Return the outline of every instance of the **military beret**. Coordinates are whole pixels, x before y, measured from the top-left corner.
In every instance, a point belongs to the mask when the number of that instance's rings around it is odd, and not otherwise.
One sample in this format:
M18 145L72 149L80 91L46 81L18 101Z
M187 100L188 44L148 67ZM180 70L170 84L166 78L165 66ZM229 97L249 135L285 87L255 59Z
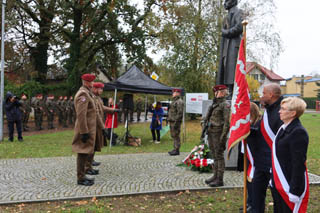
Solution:
M35 96L37 97L42 97L42 94L40 93Z
M104 84L100 82L95 82L94 84L93 82L93 87L98 88L104 88Z
M227 86L225 85L217 85L213 87L213 91L215 92L221 90L227 89Z
M91 74L83 74L81 77L81 79L86 81L91 82L94 80L95 80L96 76Z
M53 94L49 94L48 97L53 98L54 98L54 95Z
M69 96L64 96L64 99L67 99L68 97Z
M171 90L173 91L171 92L177 92L181 93L183 91L179 88L175 88Z

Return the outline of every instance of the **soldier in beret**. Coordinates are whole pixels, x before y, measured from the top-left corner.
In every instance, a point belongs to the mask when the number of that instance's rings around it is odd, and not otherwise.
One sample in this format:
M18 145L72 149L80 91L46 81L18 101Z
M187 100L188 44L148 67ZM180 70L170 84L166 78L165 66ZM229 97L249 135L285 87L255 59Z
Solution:
M173 99L172 104L171 102L170 108L168 114L168 121L170 125L170 130L171 136L174 142L174 148L172 151L168 152L170 156L178 155L180 154L179 150L180 148L180 137L182 118L183 120L184 103L180 96L181 94L181 89L176 88L178 89L173 89L172 93Z
M31 109L30 100L29 102L28 97L27 95L23 93L21 96L21 100L20 101L22 105L21 107L22 115L22 123L23 131L28 131L29 127L28 126L28 122L30 114L32 110Z
M42 125L44 109L43 97L42 94L38 94L36 97L36 99L33 104L34 111L34 115L36 127L36 130L43 130Z
M97 114L97 109L96 104L94 100L94 95L91 91L92 86L95 76L91 74L85 74L81 76L82 81L82 85L79 89L75 96L74 100L76 115L76 121L74 131L75 132L72 144L72 151L77 153L77 184L79 185L90 186L94 184L94 179L89 177L85 175L85 165L88 160L89 155L94 153L95 144L96 138Z
M228 90L227 86L223 85L216 85L213 89L215 96L213 103L209 108L203 123L208 126L208 137L209 147L214 159L214 166L213 171L214 175L210 178L205 181L209 186L214 187L223 186L223 178L225 166L224 155L224 151L226 148L227 136L229 129L230 104L226 99L228 94Z
M56 104L54 102L54 95L48 95L48 97L45 103L47 111L47 117L48 125L48 129L54 129L53 123L54 121L54 113L56 109Z

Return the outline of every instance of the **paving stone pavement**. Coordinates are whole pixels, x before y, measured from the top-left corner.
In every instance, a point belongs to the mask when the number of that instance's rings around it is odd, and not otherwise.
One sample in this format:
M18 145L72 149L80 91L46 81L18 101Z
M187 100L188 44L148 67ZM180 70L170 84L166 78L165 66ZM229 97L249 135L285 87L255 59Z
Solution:
M170 156L166 153L151 153L147 154L105 155L98 155L95 157L96 161L100 161L101 165L97 167L100 171L99 175L95 176L95 184L89 187L76 185L76 156L70 157L42 158L18 159L14 159L0 160L0 204L27 202L48 201L72 199L91 197L115 196L120 195L161 192L185 190L212 189L203 182L212 174L195 172L183 167L177 166L188 153L183 153L179 156ZM243 176L241 172L233 171L226 171L224 179L225 187L242 187ZM320 177L309 173L310 183L316 184L320 184Z

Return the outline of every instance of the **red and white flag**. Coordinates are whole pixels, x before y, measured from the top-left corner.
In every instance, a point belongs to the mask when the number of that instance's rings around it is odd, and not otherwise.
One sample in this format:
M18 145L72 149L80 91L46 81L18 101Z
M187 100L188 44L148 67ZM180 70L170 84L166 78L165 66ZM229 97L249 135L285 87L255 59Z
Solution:
M244 40L242 39L240 46L235 74L235 79L231 104L231 113L229 134L228 147L228 157L231 149L233 147L242 140L246 138L250 133L250 105L249 92L248 85L246 79L246 60L245 53Z

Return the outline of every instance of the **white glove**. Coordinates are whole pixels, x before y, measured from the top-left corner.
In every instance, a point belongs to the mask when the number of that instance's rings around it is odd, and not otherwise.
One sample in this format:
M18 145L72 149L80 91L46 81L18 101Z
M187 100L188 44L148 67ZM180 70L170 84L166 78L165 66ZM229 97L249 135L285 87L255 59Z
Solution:
M293 194L289 193L289 200L294 203L298 203L300 200L301 199L297 196Z

